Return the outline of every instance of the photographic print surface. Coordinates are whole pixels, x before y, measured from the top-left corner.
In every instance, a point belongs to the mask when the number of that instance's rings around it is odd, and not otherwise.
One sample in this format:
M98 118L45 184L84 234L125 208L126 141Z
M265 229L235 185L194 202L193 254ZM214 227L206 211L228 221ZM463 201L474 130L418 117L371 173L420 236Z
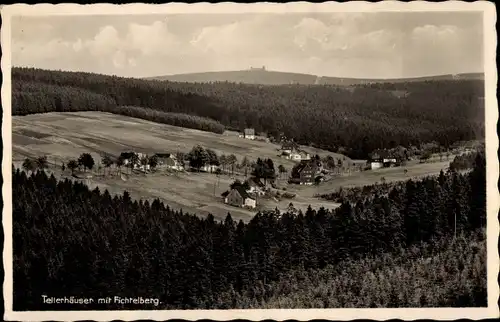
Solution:
M348 319L484 318L498 316L498 249L498 188L496 70L495 7L488 3L348 3L141 5L15 5L2 7L3 194L4 250L6 319L60 319L129 320L148 317L194 319Z

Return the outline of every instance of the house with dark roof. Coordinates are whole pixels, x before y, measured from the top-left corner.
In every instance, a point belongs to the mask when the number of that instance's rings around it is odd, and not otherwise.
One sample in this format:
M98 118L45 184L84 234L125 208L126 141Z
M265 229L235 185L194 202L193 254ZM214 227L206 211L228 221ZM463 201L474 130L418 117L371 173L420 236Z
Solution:
M179 170L177 171L183 170L183 169L182 165L178 162L176 157L174 154L168 153L157 153L153 156L156 157L158 162L158 167L163 167L168 169Z
M320 176L323 169L321 161L314 159L309 160L303 160L293 168L292 173L292 178L290 182L299 184L304 185L311 185L315 183L317 177Z
M248 193L253 194L259 195L261 196L265 194L265 185L259 180L255 178L251 178L246 181L247 185L248 183L249 188L247 191Z
M311 161L305 162L305 166L301 169L299 174L300 176L300 184L309 185L315 184L314 183L317 176L317 175L321 173L321 165L320 163L313 160Z
M244 208L248 208L252 209L256 207L256 197L252 194L247 192L243 186L239 185L230 190L223 201L227 204L238 207Z
M399 165L401 161L400 158L394 155L388 151L382 150L378 150L371 154L369 162L370 164L370 168L373 170L378 169L384 167L393 167Z
M282 153L289 154L290 154L296 150L297 149L297 145L296 143L291 141L288 141L283 143L281 149Z

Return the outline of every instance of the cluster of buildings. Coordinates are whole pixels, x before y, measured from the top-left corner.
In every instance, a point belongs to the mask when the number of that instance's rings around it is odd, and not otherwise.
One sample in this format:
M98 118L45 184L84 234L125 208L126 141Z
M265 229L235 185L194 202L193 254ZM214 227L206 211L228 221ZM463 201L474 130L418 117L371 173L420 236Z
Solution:
M181 171L185 169L181 162L179 162L174 154L170 153L157 153L150 157L146 154L139 152L122 152L120 155L124 166L130 166L131 163L133 163L133 169L138 169L144 171L150 170L151 166L150 162L143 162L144 159L156 158L157 163L156 166L158 168L162 168L174 170Z
M295 161L310 160L311 158L310 154L300 149L299 148L297 144L293 142L284 142L286 143L282 144L280 157L291 160Z
M151 156L151 157L146 154L138 152L122 152L120 156L123 162L123 165L129 167L131 163L134 163L132 168L138 170L147 171L151 169L151 163L142 161L145 159L150 160L151 158L155 158L157 162L155 167L159 169L167 169L177 171L185 171L186 168L181 160L178 160L176 154L168 153L157 153ZM208 172L213 173L220 167L215 165L206 164L199 170L203 172Z

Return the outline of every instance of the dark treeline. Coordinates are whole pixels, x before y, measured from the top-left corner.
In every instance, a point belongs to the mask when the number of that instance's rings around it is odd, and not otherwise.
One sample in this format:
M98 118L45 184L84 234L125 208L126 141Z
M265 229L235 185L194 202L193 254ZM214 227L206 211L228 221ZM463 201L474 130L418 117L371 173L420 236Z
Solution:
M484 95L483 82L479 80L412 82L396 85L405 88L408 93L404 98L394 94L390 87L376 88L365 87L347 88L324 85L287 85L265 86L222 82L214 83L179 83L123 78L86 73L62 72L23 68L14 68L12 72L13 86L13 115L23 115L36 112L47 112L48 106L54 106L63 110L71 110L67 105L83 110L99 110L99 106L138 106L164 112L189 114L216 120L228 128L242 129L251 126L258 132L267 132L270 136L277 137L282 133L302 144L312 144L317 147L337 152L341 147L350 158L365 158L375 149L393 148L399 145L407 147L425 142L435 141L446 147L457 141L470 140L483 137L484 119L484 107L479 98ZM54 85L44 89L56 102L42 105L37 102L41 94L28 88L37 88L43 84ZM57 102L58 92L57 87L79 89L81 98L70 95L61 95L72 101ZM97 104L87 103L94 98Z
M42 305L41 296L66 296L103 297L107 296L156 297L162 301L161 308L225 308L238 305L224 300L228 292L246 294L259 285L266 286L284 279L290 270L314 270L379 253L395 253L421 243L450 237L484 228L486 223L485 203L486 175L484 155L478 153L473 171L467 174L450 172L439 177L407 182L404 188L396 187L388 195L358 202L354 205L346 202L333 211L308 209L306 213L259 213L247 224L233 221L230 215L222 222L216 222L211 214L205 218L174 211L158 200L152 201L132 201L128 193L113 197L106 191L90 190L83 184L67 180L58 182L54 176L48 176L42 171L36 171L29 176L20 170L14 170L13 177L14 310L68 309L68 306ZM111 304L85 307L96 309L134 308L134 305L123 306ZM84 309L83 304L70 309Z

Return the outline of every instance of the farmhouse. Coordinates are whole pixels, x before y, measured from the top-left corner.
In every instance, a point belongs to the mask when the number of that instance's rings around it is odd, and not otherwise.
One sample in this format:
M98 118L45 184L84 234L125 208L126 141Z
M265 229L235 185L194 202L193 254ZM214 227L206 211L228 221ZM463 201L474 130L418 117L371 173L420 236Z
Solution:
M175 155L170 153L157 153L153 156L156 157L158 162L158 167L170 169L180 171L184 169L183 167L178 161Z
M371 155L369 162L370 162L370 168L373 170L378 169L384 167L394 167L399 165L400 163L399 157L393 155L386 151L377 151Z
M140 162L144 159L142 158L147 158L147 155L143 153L138 152L123 152L119 155L122 160L124 165L129 167L132 162L133 164L133 168L136 169L142 169L143 171L151 169L150 168L149 164L144 165Z
M290 182L298 183L302 185L311 185L315 182L317 177L320 175L322 170L323 170L321 162L315 159L313 160L302 160L292 171L292 181Z
M256 207L256 197L246 191L244 187L240 185L241 186L235 186L225 197L225 203L234 206L244 208L250 208L252 209Z
M290 150L283 151L281 155L283 158L296 161L306 160L310 160L310 154L304 151L295 149L292 149L291 152L287 152Z
M310 154L304 151L301 151L299 152L300 156L300 160L310 160L311 158Z
M312 185L315 181L316 177L321 171L321 165L319 162L313 161L307 161L309 162L305 162L305 166L300 170L300 184L308 185Z
M255 138L255 130L252 128L246 128L243 133L243 137L247 139L254 140Z
M265 185L259 180L255 178L251 178L246 181L247 185L248 183L249 188L247 191L248 193L260 195L261 196L265 194Z
M294 151L296 150L296 144L293 142L287 142L283 143L281 148L281 152L286 154L290 154Z

